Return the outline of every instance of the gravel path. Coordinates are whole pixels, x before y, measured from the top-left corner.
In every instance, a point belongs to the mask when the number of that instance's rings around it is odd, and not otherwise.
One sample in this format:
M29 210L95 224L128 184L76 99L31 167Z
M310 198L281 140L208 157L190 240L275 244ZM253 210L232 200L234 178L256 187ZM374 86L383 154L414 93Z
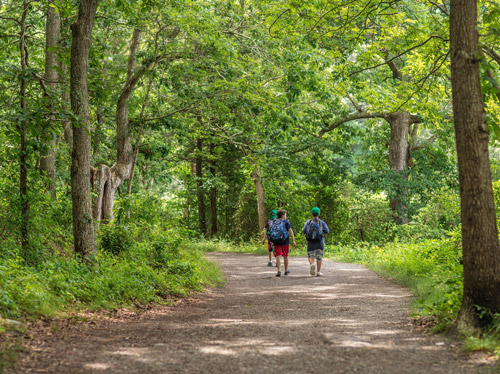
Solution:
M192 298L173 307L156 308L141 314L122 312L113 317L91 322L63 325L56 332L53 325L44 329L42 325L28 343L30 350L22 359L14 373L113 373L139 374L154 373L397 373L484 373L494 369L486 360L474 359L463 354L442 336L430 336L413 327L409 315L410 293L405 289L357 265L336 263L326 259L322 277L311 277L306 258L290 258L291 275L276 278L274 267L267 267L267 258L260 256L215 253L207 256L220 264L226 274L227 283L224 288Z

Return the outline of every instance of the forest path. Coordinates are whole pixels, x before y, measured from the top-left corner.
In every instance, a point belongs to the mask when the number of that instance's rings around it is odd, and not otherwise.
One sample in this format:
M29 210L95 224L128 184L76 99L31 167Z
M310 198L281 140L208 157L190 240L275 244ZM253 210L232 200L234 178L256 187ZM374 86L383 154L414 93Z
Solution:
M67 324L52 334L49 329L35 333L30 343L30 352L23 357L15 373L124 373L128 374L165 373L360 373L475 373L488 372L493 369L484 361L473 359L463 354L443 337L426 335L413 327L409 316L411 296L408 290L382 278L360 266L325 260L322 277L311 277L306 258L290 258L291 275L275 278L275 267L267 267L267 257L250 255L213 253L206 256L219 263L227 278L226 287L194 297L173 307L162 307L138 314L121 312L113 319L107 318L89 323Z

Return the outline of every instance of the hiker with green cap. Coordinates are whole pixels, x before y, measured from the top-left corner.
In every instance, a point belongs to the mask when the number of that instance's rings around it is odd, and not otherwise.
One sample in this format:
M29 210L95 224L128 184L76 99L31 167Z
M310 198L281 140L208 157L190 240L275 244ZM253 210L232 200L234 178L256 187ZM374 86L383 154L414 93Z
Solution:
M325 248L324 235L329 233L329 229L326 223L319 219L320 210L317 206L311 209L312 217L305 224L302 233L306 235L308 260L310 265L310 275L322 276L321 267ZM316 271L316 267L317 265L317 273ZM315 264L316 259L316 266Z
M269 231L272 223L277 217L277 211L275 210L271 210L270 214L270 218L266 224L265 229L266 235L262 240L262 244L264 244L267 237L268 241L268 253L269 259L268 266L273 266L272 259L272 255L274 251L274 247L273 243L269 240Z

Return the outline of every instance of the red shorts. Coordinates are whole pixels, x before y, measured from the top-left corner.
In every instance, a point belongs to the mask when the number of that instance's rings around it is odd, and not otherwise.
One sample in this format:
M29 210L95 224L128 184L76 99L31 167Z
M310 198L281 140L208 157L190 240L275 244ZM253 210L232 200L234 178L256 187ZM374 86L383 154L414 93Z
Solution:
M274 248L274 253L275 257L278 256L283 256L288 257L289 249L289 245L275 245Z

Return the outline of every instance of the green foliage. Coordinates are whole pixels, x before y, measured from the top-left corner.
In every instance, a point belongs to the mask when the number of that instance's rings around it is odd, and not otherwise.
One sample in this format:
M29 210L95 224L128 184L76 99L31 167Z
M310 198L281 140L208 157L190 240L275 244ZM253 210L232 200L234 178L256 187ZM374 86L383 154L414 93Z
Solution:
M98 266L93 268L76 258L62 256L60 252L46 252L37 266L29 266L22 258L7 256L0 259L0 316L14 318L22 316L34 317L54 314L60 310L86 308L109 308L142 304L151 302L164 303L175 297L188 295L190 292L202 290L206 285L215 285L221 282L221 272L212 264L203 259L201 250L189 239L191 232L176 225L174 221L164 221L169 214L162 204L161 199L145 194L134 198L135 204L126 204L126 200L119 202L116 210L127 209L130 219L123 224L115 221L107 225L101 224L99 232L100 249L96 259Z
M100 248L101 246L102 250L116 255L128 250L133 247L133 242L129 232L128 227L116 224L113 221L112 223L101 226L99 232Z

